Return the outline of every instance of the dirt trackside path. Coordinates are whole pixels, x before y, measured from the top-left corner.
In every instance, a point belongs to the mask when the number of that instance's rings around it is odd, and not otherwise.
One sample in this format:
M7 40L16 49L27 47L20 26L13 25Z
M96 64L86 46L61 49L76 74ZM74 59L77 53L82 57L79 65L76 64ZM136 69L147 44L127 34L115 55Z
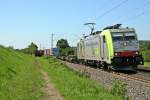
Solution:
M44 82L43 81L44 84L42 88L43 95L41 99L42 100L64 100L62 96L60 95L59 91L56 90L54 86L50 80L50 78L47 73L46 71L42 70L42 66L40 62L36 59L35 58L35 62L34 62L37 67L39 68L42 75L43 80Z
M45 82L45 84L43 88L42 89L44 93L44 98L43 96L42 100L63 100L61 96L58 91L54 88L54 86L50 81L49 77L47 73L43 71L41 71L42 75L43 75L43 79Z

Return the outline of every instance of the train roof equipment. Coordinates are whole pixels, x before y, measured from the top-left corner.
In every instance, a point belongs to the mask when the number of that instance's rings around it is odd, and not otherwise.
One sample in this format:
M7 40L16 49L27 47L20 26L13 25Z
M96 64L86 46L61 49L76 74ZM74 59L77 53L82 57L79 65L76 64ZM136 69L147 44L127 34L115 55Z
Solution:
M122 28L121 25L123 24L117 24L109 26L108 26L102 29L104 30L100 31L98 31L92 32L94 31L94 27L95 23L86 23L83 25L88 25L90 27L91 31L91 33L90 34L83 37L83 39L84 39L92 35L101 34L102 31L107 30L109 29L111 32L117 32L115 33L124 32L134 32L135 31L134 28L128 28L130 27ZM92 26L91 27L91 25L92 25Z
M119 29L120 28L122 24L116 24L114 25L105 27L103 30L110 29Z

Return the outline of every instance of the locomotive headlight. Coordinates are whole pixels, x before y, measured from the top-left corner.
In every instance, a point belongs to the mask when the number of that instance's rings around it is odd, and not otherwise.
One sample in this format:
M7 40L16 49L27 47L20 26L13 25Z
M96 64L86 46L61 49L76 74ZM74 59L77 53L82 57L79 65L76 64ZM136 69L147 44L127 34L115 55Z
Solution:
M125 41L124 46L127 46L127 43Z
M115 56L119 55L117 54L119 53L115 53Z
M134 53L138 55L139 54L137 51Z

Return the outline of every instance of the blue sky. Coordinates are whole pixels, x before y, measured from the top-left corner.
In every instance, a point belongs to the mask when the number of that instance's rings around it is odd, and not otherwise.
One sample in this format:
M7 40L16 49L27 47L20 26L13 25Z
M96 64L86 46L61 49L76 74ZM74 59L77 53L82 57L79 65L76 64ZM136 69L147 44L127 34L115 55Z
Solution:
M49 48L51 45L51 33L54 33L54 46L59 38L66 38L71 46L75 46L76 44L82 36L82 34L88 34L89 28L83 25L84 23L89 22L97 22L96 30L100 30L104 27L112 24L121 23L125 26L134 27L138 35L140 40L150 40L150 29L149 25L150 21L150 0L0 0L0 44L7 46L13 46L16 48L24 48L32 42L35 42L39 47L40 43L42 48ZM122 1L126 1L122 5L114 9L108 13L103 16L101 15L103 14L111 9L115 6L122 2Z

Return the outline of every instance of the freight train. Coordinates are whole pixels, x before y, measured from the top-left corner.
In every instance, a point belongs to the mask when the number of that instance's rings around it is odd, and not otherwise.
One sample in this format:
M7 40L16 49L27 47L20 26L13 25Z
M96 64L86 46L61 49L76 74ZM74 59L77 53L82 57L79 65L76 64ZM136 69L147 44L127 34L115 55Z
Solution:
M111 70L109 69L118 70L127 70L136 69L137 67L137 65L142 65L144 64L142 55L140 54L139 49L139 44L138 40L137 35L134 28L128 28L130 27L122 28L120 23L115 25L111 26L105 28L101 31L94 32L88 36L86 36L79 41L77 45L77 58L78 62L86 64L93 64L106 70Z
M35 52L35 56L40 56L38 57L45 56L47 57L54 56L58 57L60 54L59 55L60 51L59 48L53 48L51 49L36 50Z

